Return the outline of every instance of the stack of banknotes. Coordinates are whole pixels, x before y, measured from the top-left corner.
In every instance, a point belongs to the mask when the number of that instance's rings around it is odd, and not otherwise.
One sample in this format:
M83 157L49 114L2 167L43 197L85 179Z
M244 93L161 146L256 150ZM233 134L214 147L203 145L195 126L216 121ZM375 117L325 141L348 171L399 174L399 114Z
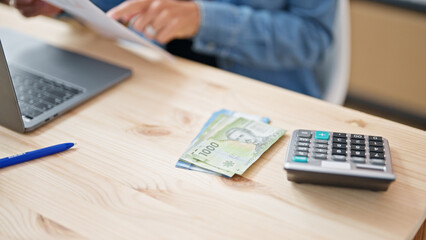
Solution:
M177 162L176 167L191 170L231 177L236 174L241 175L268 149L281 137L285 134L286 131L269 125L270 120L268 118L251 115L223 109L212 114L212 115L202 128L200 132Z

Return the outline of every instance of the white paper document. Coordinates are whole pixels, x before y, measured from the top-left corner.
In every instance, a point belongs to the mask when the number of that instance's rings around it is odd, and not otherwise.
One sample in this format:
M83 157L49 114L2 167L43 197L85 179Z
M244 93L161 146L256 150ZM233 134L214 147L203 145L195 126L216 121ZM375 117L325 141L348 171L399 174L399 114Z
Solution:
M137 34L108 16L100 9L88 0L45 0L45 1L62 9L74 17L80 20L91 28L95 31L104 36L109 38L116 39L122 39L136 43L140 44L142 46L150 49L156 52L166 59L173 60L173 56L163 49L143 38Z

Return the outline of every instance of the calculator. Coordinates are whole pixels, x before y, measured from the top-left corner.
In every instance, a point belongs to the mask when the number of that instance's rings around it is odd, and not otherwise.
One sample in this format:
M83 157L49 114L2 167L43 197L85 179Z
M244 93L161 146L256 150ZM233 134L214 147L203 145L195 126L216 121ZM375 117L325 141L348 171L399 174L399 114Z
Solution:
M287 177L289 181L300 183L308 183L368 189L378 191L385 191L393 180L395 180L395 176L392 171L392 163L388 140L380 136L372 136L366 135L324 131L308 130L299 129L294 131L291 137L285 161L284 168L287 172Z

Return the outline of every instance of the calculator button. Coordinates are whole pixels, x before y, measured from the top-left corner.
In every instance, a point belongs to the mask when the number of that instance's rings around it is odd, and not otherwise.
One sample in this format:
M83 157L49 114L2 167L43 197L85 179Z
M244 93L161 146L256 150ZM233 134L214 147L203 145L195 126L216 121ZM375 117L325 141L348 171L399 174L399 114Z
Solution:
M384 159L384 153L379 153L373 152L371 153L370 154L370 158L373 159Z
M331 157L333 158L332 159L336 161L346 161L346 156L339 155L335 155Z
M346 156L346 150L340 149L332 149L332 155L342 155Z
M326 144L315 144L314 147L316 148L320 148L327 149L328 147L328 145Z
M323 153L323 154L327 153L327 149L323 149L317 148L313 150L315 151L313 152L319 153Z
M385 167L381 166L378 166L366 164L356 164L356 167L361 169L376 170L385 171Z
M365 145L365 140L355 139L351 139L351 144L358 145Z
M298 140L300 142L310 142L310 139L308 138L299 137Z
M382 147L376 147L370 146L370 152L374 152L383 153L384 152L384 148Z
M326 140L315 140L314 143L317 144L328 144L328 141Z
M334 148L345 149L347 148L347 145L346 144L338 143L333 143L332 147Z
M365 146L359 145L351 145L351 150L365 151Z
M370 159L370 163L374 165L385 165L385 160L379 159Z
M298 141L297 146L304 147L309 147L309 143L307 142L299 142Z
M307 152L297 151L296 151L294 155L299 156L306 156L309 154Z
M293 162L305 163L309 162L308 161L307 157L303 156L294 156L293 158Z
M351 160L352 162L357 163L365 163L366 161L366 159L362 157L352 157Z
M299 130L298 132L298 136L300 137L311 138L311 131L307 130Z
M328 140L329 138L329 134L328 132L320 131L316 131L315 134L315 139L322 140Z
M306 147L297 147L296 149L297 151L308 152L308 149L310 148Z
M379 141L379 142L383 141L382 137L376 136L369 136L369 141Z
M369 143L370 146L383 147L384 146L383 142L371 141Z
M333 137L346 138L347 136L347 134L343 133L333 133Z
M334 137L333 139L333 143L346 143L346 138L342 138Z
M365 157L366 155L365 156L365 151L352 150L351 152L351 156L354 157Z
M351 139L352 139L364 140L364 138L365 140L364 135L355 134L351 134Z
M350 170L351 168L351 164L349 162L343 161L345 162L339 161L341 162L333 161L322 161L321 163L321 167L326 168L338 169L343 170Z
M313 157L317 159L323 159L321 160L327 159L327 154L314 154Z

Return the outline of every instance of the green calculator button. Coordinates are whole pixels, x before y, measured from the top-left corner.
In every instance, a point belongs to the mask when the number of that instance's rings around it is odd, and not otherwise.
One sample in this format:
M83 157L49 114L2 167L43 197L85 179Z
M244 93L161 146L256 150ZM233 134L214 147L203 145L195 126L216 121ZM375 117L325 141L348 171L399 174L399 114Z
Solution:
M307 157L303 156L293 156L293 162L307 163L308 161Z
M328 140L329 138L329 134L328 132L320 131L316 131L315 134L315 139L320 140Z

